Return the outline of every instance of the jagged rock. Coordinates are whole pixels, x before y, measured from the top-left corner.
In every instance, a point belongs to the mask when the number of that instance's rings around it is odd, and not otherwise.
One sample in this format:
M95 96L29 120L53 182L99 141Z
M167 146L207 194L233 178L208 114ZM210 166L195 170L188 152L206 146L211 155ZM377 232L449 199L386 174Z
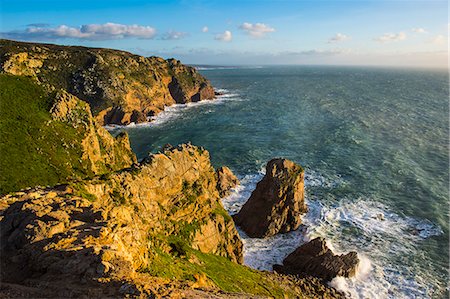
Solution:
M205 78L192 67L184 65L177 60L173 59L165 60L158 57L144 57L118 50L78 47L74 47L0 40L0 58L1 72L17 75L29 76L51 89L64 89L91 105L91 109L97 120L101 125L108 124L126 125L132 122L145 122L150 113L158 113L166 107L176 103L186 103L215 98L214 90L209 81Z
M231 189L235 187L239 184L239 180L229 168L225 166L223 166L216 170L217 178L217 188L221 197L225 197L225 196L229 195Z
M266 237L295 230L300 226L301 222L300 215L306 212L307 208L304 199L304 172L302 167L289 160L283 159L273 159L267 163L265 176L257 185L251 196L239 212L234 217L236 224L242 228L250 237Z
M138 160L131 149L127 133L121 133L115 138L107 131L102 127L97 124L91 113L89 105L64 90L60 90L56 95L56 99L50 112L54 120L64 122L78 130L79 134L77 142L81 142L81 158L87 170L95 174L101 174L110 171L114 171L129 167Z
M283 261L283 265L275 265L274 270L281 273L290 274L305 274L331 281L334 277L339 276L350 277L355 275L359 260L356 252L352 251L344 255L334 255L332 251L327 247L325 239L321 238L316 238L299 247L293 252L286 257Z
M0 182L0 194L19 190L23 188L41 185L53 185L75 179L81 179L127 168L137 161L126 134L120 134L115 138L95 121L88 104L63 89L58 89L48 92L44 86L29 78L7 74L0 74L0 83L4 100L0 115L4 120L0 126L2 131L14 129L11 133L2 135L2 146L0 150L0 163L2 171L2 178ZM19 95L18 90L22 91Z
M231 219L222 206L216 188L215 172L209 160L209 154L206 150L190 145L184 145L151 156L142 164L132 169L114 173L102 177L47 189L36 188L21 194L0 198L0 211L1 277L8 278L10 282L21 281L35 275L42 275L43 279L61 275L90 279L97 277L130 277L138 270L151 264L155 247L170 252L171 241L170 236L178 236L189 246L204 252L224 256L233 261L242 263L242 243Z

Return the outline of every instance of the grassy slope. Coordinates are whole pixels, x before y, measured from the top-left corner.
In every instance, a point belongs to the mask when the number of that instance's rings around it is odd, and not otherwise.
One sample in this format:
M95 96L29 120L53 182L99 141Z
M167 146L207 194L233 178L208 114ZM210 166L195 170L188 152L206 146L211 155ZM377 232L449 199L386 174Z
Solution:
M66 124L54 121L50 122L51 118L49 111L53 98L29 78L0 74L0 80L0 183L0 194L15 191L28 186L41 185L52 185L64 181L73 174L84 176L83 166L79 159L81 152L79 141L81 132Z
M184 255L179 255L175 253L169 254L163 252L157 249L155 258L151 262L149 267L140 271L154 276L183 281L189 280L194 282L196 275L204 275L223 291L235 293L242 293L268 296L276 298L284 298L285 296L294 297L288 290L284 289L274 282L269 280L263 273L235 263L224 257L202 253L187 247L183 251Z

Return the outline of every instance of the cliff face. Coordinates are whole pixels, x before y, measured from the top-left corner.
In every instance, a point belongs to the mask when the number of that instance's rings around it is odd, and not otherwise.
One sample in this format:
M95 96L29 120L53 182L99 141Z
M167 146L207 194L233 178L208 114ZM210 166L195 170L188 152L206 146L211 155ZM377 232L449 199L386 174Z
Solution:
M81 159L85 164L88 170L95 174L100 174L123 169L129 167L137 161L135 156L131 149L128 137L126 133L121 133L115 138L95 121L91 113L89 105L63 90L56 93L55 102L50 111L53 120L63 122L71 126L82 133L80 141L82 152Z
M172 104L192 102L214 98L214 91L208 80L203 77L193 68L182 64L178 61L173 59L165 60L158 57L144 57L117 50L61 46L46 44L27 43L4 40L0 40L0 63L2 72L17 75L30 76L51 89L55 88L66 90L89 104L100 125L109 124L128 124L132 122L142 122Z
M0 84L2 88L0 94L0 137L3 141L0 145L0 165L1 171L0 194L38 185L52 185L74 179L84 178L129 167L137 160L132 151L126 134L122 134L114 138L103 128L96 123L92 115L88 104L63 90L56 90L49 93L42 87L29 78L0 74Z
M12 203L4 210L1 224L2 264L2 277L11 277L20 280L38 273L49 275L65 274L89 278L107 275L131 276L133 272L151 268L152 260L158 259L157 249L164 253L182 254L183 246L226 257L234 262L242 262L242 244L233 222L221 205L216 188L215 172L210 163L208 151L187 145L150 156L146 162L136 168L52 189L38 189L1 198L1 203ZM29 271L22 271L24 267Z
M17 283L38 275L44 280L61 275L73 278L78 277L89 280L94 278L111 277L117 279L130 278L136 273L150 271L160 271L153 266L162 256L169 255L184 256L188 248L225 257L234 262L242 263L242 244L233 222L221 205L216 187L215 171L210 163L208 152L202 148L185 145L180 147L168 149L162 153L151 155L144 163L129 170L54 188L40 189L17 193L0 198L1 232L2 277L7 281Z

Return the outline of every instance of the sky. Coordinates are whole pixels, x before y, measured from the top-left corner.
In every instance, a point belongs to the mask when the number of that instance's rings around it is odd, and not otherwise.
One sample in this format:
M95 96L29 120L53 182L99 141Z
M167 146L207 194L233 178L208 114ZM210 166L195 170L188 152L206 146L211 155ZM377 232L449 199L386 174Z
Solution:
M174 57L188 64L238 65L294 64L319 65L362 65L432 67L448 68L448 48L449 12L448 1L432 0L421 1L417 0L361 0L355 1L333 0L266 0L216 1L212 0L166 1L120 0L99 1L91 0L64 1L46 0L34 1L0 0L0 37L16 40L119 49L146 56Z

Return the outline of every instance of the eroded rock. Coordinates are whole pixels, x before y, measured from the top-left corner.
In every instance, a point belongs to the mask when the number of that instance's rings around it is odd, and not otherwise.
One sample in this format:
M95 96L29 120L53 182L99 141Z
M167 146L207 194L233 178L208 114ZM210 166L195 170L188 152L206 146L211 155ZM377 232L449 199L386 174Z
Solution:
M307 208L304 199L304 172L302 167L289 160L283 159L273 159L267 163L265 176L257 185L251 196L239 212L234 217L236 224L242 228L250 237L259 237L259 238L272 236L278 233L283 233L295 230L300 226L301 222L300 215L306 212Z
M178 236L186 245L204 252L223 256L235 262L242 263L242 243L231 218L222 207L216 187L216 176L209 159L209 153L204 149L190 145L183 145L151 156L139 166L90 180L82 181L58 188L35 188L18 195L10 195L0 198L1 206L0 214L1 276L14 283L37 275L46 278L61 275L90 279L97 277L132 277L135 272L151 264L155 248L170 252L171 236Z
M327 247L325 239L321 238L316 238L299 247L293 252L286 257L283 261L283 265L275 265L274 270L280 273L291 274L304 274L309 275L323 279L330 282L336 276L350 277L355 275L359 260L356 252L352 251L344 255L336 255Z
M230 194L231 189L235 187L239 184L239 180L229 168L225 166L223 166L216 170L217 178L217 188L221 197L224 197Z

